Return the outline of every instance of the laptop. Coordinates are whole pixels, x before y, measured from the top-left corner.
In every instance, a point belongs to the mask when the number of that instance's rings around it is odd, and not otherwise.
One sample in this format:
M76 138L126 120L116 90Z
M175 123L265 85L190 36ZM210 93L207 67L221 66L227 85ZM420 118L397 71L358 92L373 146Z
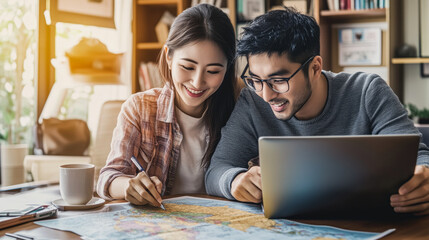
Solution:
M390 196L398 191L399 187L413 176L416 163L420 135L378 135L332 136L280 137L259 137L259 152L261 171L264 215L269 218L312 217L330 218L336 216L360 216L394 214L393 209L390 205Z

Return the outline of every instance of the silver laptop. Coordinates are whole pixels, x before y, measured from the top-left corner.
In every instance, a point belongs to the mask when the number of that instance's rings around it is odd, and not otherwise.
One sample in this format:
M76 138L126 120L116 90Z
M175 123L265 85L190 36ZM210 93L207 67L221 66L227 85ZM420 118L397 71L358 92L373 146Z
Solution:
M374 215L392 214L393 210L390 204L390 196L398 191L399 187L412 177L415 168L420 137L419 135L363 135L359 136L323 136L301 137L259 137L259 152L262 180L263 205L265 216L269 218L304 217L320 217Z

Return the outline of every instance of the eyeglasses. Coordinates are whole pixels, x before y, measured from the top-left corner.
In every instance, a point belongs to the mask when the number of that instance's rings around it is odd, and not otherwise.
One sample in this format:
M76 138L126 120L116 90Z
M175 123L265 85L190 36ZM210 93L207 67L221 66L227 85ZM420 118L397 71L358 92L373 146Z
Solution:
M266 79L262 79L255 77L250 76L246 76L245 74L249 66L248 63L246 66L244 70L241 75L241 78L249 88L256 92L259 92L263 90L263 84L264 82L274 91L278 93L284 93L288 91L289 89L289 80L293 77L307 64L312 61L315 56L312 56L303 63L290 77L284 78L277 77Z

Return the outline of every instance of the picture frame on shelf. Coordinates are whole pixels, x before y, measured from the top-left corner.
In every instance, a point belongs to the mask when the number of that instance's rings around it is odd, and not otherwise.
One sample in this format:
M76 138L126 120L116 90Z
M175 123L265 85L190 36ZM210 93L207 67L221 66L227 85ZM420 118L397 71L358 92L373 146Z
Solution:
M421 77L424 78L429 78L429 63L422 63L421 66Z
M358 28L354 27L348 28L342 28L338 29L338 57L340 66L350 66L377 65L381 65L382 59L382 32L381 28L367 27Z
M50 15L52 23L60 22L87 25L110 28L115 28L114 17L114 0L50 0Z

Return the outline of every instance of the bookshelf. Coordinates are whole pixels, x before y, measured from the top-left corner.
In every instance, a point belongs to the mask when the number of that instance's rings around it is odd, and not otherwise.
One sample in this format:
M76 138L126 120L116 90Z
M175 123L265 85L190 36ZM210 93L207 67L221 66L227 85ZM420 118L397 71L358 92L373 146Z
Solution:
M397 61L392 61L395 48L399 46L403 43L402 28L402 0L390 0L390 8L361 10L346 10L330 11L325 0L314 0L313 4L314 12L314 17L319 24L321 29L321 55L324 61L323 68L334 72L341 72L345 68L339 64L338 49L338 29L344 26L379 26L382 30L382 53L381 65L373 66L354 66L366 68L375 67L381 69L387 73L386 81L402 101L403 97L403 89L402 72L403 70L401 65L394 65Z
M159 52L162 48L164 43L158 41L155 31L155 27L158 22L165 11L168 11L175 16L176 16L191 5L192 0L133 0L133 13L132 30L133 34L132 59L132 78L131 91L134 93L141 91L139 84L138 71L141 62L157 62ZM235 0L222 0L221 8L228 9L229 15L233 24L236 20L235 9Z

